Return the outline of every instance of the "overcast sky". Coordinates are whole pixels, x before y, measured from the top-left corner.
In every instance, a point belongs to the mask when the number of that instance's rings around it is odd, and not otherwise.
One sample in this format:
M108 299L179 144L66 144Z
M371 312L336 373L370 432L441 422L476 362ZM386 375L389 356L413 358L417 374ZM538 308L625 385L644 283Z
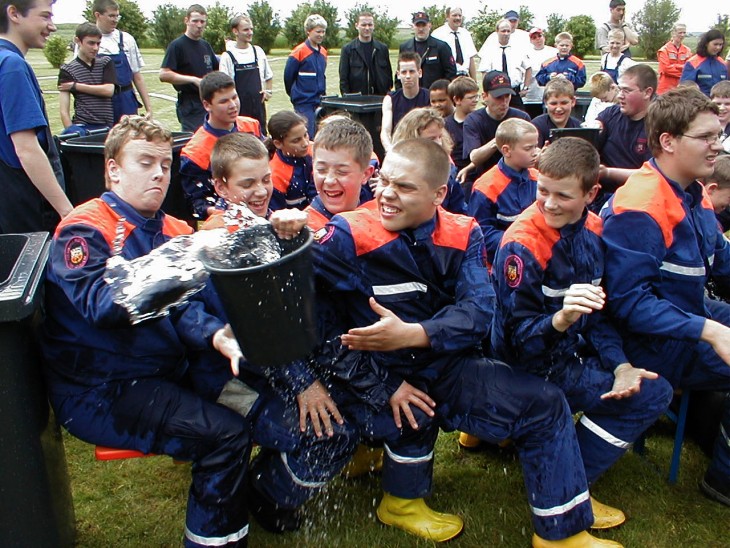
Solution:
M559 11L567 18L576 15L584 14L592 16L597 24L606 21L609 15L608 0L561 0L553 1L523 0L511 1L500 0L487 2L488 9L504 10L517 9L520 4L527 5L535 15L534 23L540 26L545 25L548 14ZM705 6L714 4L715 8L701 8L697 0L673 0L681 10L680 21L686 23L690 32L703 32L713 25L719 12L730 13L730 5L723 2L708 2ZM85 0L57 0L54 6L54 20L60 23L81 22ZM151 18L152 12L157 6L168 3L184 7L197 3L204 5L214 5L215 0L137 0L145 15ZM388 6L388 12L391 17L398 17L402 23L410 23L410 12L421 2L399 2L404 7ZM300 2L299 0L268 0L283 22ZM333 0L340 8L340 24L344 19L344 12L354 6L359 0ZM627 0L627 19L631 20L632 15L642 7L643 3ZM461 2L467 19L476 15L479 9L466 7L477 3L472 0ZM227 5L234 9L242 9L249 3L243 1L221 0L221 4ZM422 5L439 5L446 4L447 0L423 0ZM377 0L373 0L368 3L381 9L387 3Z

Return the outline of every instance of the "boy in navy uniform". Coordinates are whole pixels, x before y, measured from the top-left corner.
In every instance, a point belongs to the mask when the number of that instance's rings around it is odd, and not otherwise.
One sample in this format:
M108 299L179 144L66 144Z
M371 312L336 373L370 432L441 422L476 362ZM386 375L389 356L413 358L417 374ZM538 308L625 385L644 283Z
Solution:
M657 97L649 108L646 124L649 142L654 158L642 166L616 193L604 213L603 238L606 244L606 279L610 310L618 319L626 353L631 362L661 374L676 388L730 391L730 304L705 298L705 288L709 279L714 280L719 296L726 298L730 293L730 244L719 231L712 205L697 178L711 177L718 156L722 150L720 139L722 128L718 118L718 107L696 89L678 87ZM726 398L712 460L701 484L702 493L730 507L730 398Z
M445 541L459 533L463 524L458 516L434 513L421 498L430 493L436 423L447 430L459 429L495 442L512 437L519 450L536 531L532 546L608 546L618 546L610 541L600 544L584 530L594 521L573 425L564 397L557 388L480 355L480 345L491 319L493 293L487 275L481 231L474 219L446 212L439 206L447 192L449 157L436 142L416 139L398 142L384 159L373 209L365 207L336 216L316 235L315 270L321 294L341 315L343 353L330 365L333 376L344 381L345 398L372 416L362 423L366 434L385 436L383 483L386 492L376 512L381 521L430 540Z
M575 91L572 85L567 80L561 79L553 79L545 87L543 99L547 112L538 116L532 120L532 124L537 128L539 134L538 143L538 147L542 148L546 141L550 141L550 130L558 128L577 128L581 126L581 122L576 118L571 116L572 110L576 102Z
M216 71L205 76L199 85L200 98L207 115L202 126L198 129L182 150L180 170L182 187L193 215L201 220L205 220L217 209L225 209L224 205L215 191L212 180L210 164L213 147L220 137L229 133L242 132L249 133L261 139L262 133L259 121L253 118L239 115L240 102L233 79L225 73Z
M593 484L667 408L672 396L671 385L654 373L633 367L624 354L620 337L603 311L607 297L601 285L604 274L604 248L601 238L601 220L586 208L598 191L599 154L589 142L574 137L564 137L551 144L541 156L536 202L525 210L504 234L493 271L497 301L492 333L492 346L498 356L517 368L554 383L563 390L573 412L584 411L576 428L589 486ZM625 520L624 513L591 500L596 520L592 528L603 529L617 526Z
M481 227L485 239L488 263L492 264L504 232L524 209L535 201L537 171L534 167L539 154L537 129L529 122L516 118L503 121L498 128L496 134L496 144L503 156L498 163L478 179L474 184L468 207L468 214L474 217Z

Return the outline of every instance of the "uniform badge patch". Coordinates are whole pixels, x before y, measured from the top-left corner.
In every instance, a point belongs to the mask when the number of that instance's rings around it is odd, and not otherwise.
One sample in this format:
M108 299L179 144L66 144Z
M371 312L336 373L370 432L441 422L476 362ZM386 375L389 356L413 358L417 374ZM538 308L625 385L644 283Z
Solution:
M70 269L77 269L81 268L87 264L89 256L88 245L85 239L81 237L73 237L67 242L64 253L65 259L66 267Z
M511 255L507 257L504 266L504 275L508 286L515 289L521 282L523 274L523 269L524 265L522 259L516 255Z
M313 240L319 244L323 244L331 237L335 230L334 226L325 226L315 232L313 236Z

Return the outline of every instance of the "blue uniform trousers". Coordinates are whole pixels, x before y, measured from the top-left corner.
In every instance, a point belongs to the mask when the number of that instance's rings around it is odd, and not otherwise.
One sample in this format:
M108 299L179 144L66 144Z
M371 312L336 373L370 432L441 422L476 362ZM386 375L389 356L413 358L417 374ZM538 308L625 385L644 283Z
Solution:
M673 387L690 390L709 390L730 392L730 367L714 351L710 345L704 342L693 342L649 336L625 336L624 350L633 364L657 372L667 379ZM720 431L716 440L708 473L713 484L724 487L730 487L730 395L725 397L725 403L720 425ZM726 326L730 326L730 305L719 301L705 300L712 319Z
M359 438L358 428L350 421L340 425L333 421L334 436L330 437L325 434L318 438L309 424L306 432L301 432L299 426L299 409L295 398L283 397L269 388L265 388L248 417L252 420L254 441L263 448L251 464L252 482L258 491L283 508L295 509L312 497L348 463L356 448Z
M192 461L192 480L188 496L184 546L246 546L248 529L245 479L250 452L250 426L245 418L224 407L204 400L199 396L171 381L158 378L113 381L76 394L51 393L51 403L60 422L70 433L90 443L119 448L139 450L146 453L166 454L176 459Z
M463 355L452 358L430 394L438 403L437 411L445 430L457 429L494 444L509 438L515 443L523 469L523 474L535 532L544 539L553 540L567 538L586 529L594 522L585 473L569 407L562 392L552 384L532 375L515 370L503 363L474 355Z
M564 393L573 413L583 411L583 415L576 426L577 435L589 486L617 460L639 436L665 412L672 398L673 392L671 385L663 378L652 380L643 379L639 393L628 398L600 400L600 396L613 388L614 374L599 367L598 358L589 357L582 360L582 364L574 363L574 367L566 367L560 374L552 376L548 379L558 385Z

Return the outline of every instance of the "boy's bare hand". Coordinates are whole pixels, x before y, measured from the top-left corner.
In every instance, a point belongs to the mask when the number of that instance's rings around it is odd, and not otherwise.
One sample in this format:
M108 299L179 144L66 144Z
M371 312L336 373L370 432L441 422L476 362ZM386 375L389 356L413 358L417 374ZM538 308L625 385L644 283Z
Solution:
M307 225L308 217L307 213L298 209L282 209L273 212L269 219L277 235L280 239L289 240L299 235L302 229Z
M433 410L436 404L426 393L403 381L397 390L389 400L393 414L394 422L398 429L402 428L401 412L405 416L412 429L417 430L419 426L409 405L414 405L432 418L435 414Z
M565 331L584 314L589 314L594 310L602 310L605 304L606 296L604 290L599 286L595 286L591 284L582 283L580 284L572 284L566 292L563 302L563 308L553 315L552 324L555 329L562 332Z
M612 390L601 395L601 399L620 399L629 397L639 392L640 390L642 379L649 379L653 380L658 378L659 374L643 369L633 367L630 363L625 363L619 365L614 371L615 379L613 385Z
M231 370L235 376L239 376L239 369L238 365L240 360L244 358L239 345L232 331L230 324L226 324L224 328L220 329L213 335L212 342L213 347L224 356L230 360Z
M331 397L326 388L322 385L320 381L316 381L297 396L297 401L299 405L299 415L300 429L302 432L306 431L307 423L307 417L311 420L313 428L317 437L322 437L324 425L324 431L330 438L334 434L331 417L339 424L343 424L343 419L334 401Z
M381 317L378 321L366 327L349 329L348 333L341 335L341 342L351 350L378 351L390 351L408 348L426 348L431 344L421 324L404 322L390 310L377 303L374 298L370 296L369 303L373 311Z

